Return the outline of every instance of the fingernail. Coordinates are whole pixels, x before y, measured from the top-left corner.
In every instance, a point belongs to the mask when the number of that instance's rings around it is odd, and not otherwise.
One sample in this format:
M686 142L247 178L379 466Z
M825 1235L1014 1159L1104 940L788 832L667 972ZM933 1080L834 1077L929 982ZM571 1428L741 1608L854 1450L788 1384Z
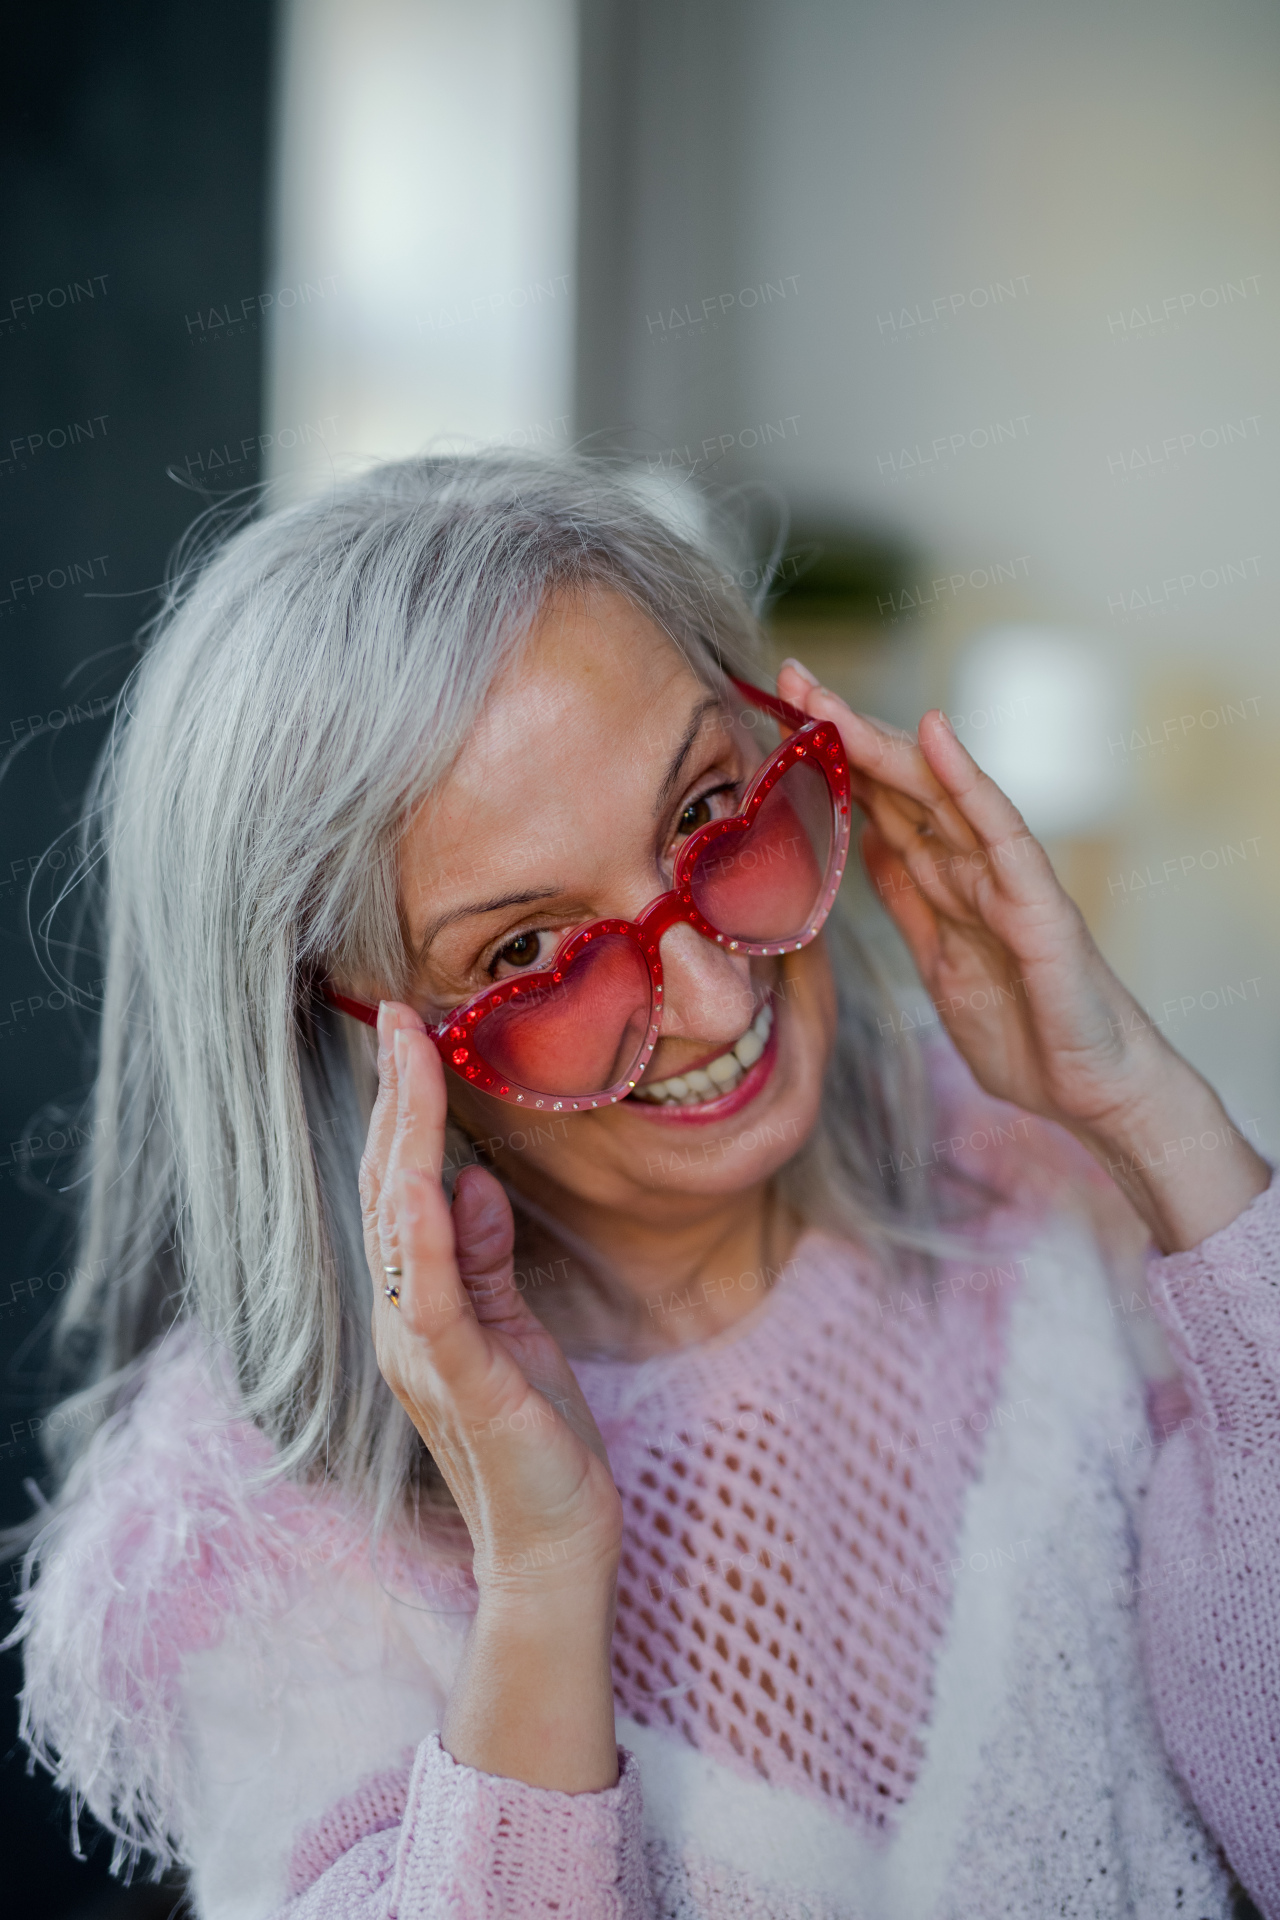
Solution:
M955 730L949 718L943 710L939 709L938 716L946 730L954 736Z
M407 1054L407 1037L403 1029L397 1028L394 1037L394 1059L398 1075L402 1073L406 1062Z
M808 667L794 657L789 657L782 662L782 667L789 667L799 674L810 686L817 686L819 683L817 678Z

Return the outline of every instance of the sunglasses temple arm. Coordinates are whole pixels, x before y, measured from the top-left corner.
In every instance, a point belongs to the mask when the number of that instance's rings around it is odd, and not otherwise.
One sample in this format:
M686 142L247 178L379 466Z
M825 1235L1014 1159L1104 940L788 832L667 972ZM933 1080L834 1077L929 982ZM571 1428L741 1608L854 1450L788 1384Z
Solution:
M810 718L800 710L770 693L734 676L728 676L733 686L754 705L771 713L790 727L794 731L808 724Z
M368 1003L351 998L326 985L321 990L322 996L326 1002L337 1010L370 1026L376 1028L378 1021L378 1009Z
M376 1030L378 1023L378 1008L370 1003L351 998L324 984L320 989L320 996L327 1004ZM443 1054L443 1044L440 1037L440 1029L427 1025L427 1035Z

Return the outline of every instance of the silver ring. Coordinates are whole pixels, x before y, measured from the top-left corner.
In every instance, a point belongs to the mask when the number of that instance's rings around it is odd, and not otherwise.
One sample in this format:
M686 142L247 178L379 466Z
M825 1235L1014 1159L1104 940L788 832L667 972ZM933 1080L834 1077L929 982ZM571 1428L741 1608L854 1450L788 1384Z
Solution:
M397 1265L384 1265L384 1272L389 1275L397 1278L402 1276L402 1268Z

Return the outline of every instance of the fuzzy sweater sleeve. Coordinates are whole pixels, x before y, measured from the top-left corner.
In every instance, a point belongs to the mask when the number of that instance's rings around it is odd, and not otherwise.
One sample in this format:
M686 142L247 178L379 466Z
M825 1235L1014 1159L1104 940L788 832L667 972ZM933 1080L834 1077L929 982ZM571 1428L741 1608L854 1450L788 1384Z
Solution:
M1168 1750L1203 1815L1266 1920L1280 1920L1280 1182L1274 1181L1235 1221L1189 1252L1150 1259L1149 1297L1178 1359L1190 1408L1163 1447L1154 1473L1143 1531L1138 1610L1149 1682Z
M621 1749L619 1783L600 1793L570 1795L484 1774L453 1761L434 1734L419 1745L410 1772L403 1812L394 1825L355 1837L353 1823L369 1826L377 1817L372 1801L363 1815L336 1810L328 1825L345 1827L350 1844L300 1893L278 1912L278 1920L476 1920L509 1915L515 1920L547 1913L568 1920L649 1920L652 1909L640 1840L641 1799L635 1761Z
M135 1398L96 1433L32 1552L18 1635L24 1644L23 1736L71 1797L73 1822L83 1806L114 1836L117 1867L150 1859L187 1869L199 1920L262 1920L276 1912L307 1920L428 1920L547 1913L617 1920L648 1920L650 1910L640 1841L641 1793L633 1762L623 1756L616 1787L576 1797L491 1777L454 1763L436 1734L473 1603L469 1575L371 1550L365 1524L319 1490L263 1478L271 1452L258 1430L228 1415L217 1364L186 1334L156 1355Z

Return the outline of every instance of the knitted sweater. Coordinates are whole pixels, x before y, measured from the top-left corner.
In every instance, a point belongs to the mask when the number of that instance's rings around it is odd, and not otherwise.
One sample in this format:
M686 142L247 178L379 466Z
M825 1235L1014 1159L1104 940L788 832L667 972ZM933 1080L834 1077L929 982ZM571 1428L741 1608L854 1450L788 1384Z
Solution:
M1004 1209L966 1260L944 1264L929 1288L883 1285L864 1255L814 1231L752 1313L720 1337L643 1364L582 1363L577 1370L604 1436L626 1511L614 1662L621 1775L611 1790L573 1796L479 1773L452 1760L436 1734L475 1598L466 1563L384 1544L374 1556L361 1521L333 1491L262 1479L269 1444L224 1402L219 1365L188 1332L165 1343L132 1404L97 1436L44 1543L41 1570L26 1603L25 1733L65 1785L133 1849L187 1863L201 1920L430 1920L551 1913L577 1920L972 1920L972 1915L1229 1916L1236 1874L1268 1920L1280 1920L1280 1205L1274 1187L1194 1252L1149 1260L1146 1289L1117 1294L1093 1238L1069 1212ZM1181 1377L1147 1390L1125 1332L1145 1316L1164 1325Z

